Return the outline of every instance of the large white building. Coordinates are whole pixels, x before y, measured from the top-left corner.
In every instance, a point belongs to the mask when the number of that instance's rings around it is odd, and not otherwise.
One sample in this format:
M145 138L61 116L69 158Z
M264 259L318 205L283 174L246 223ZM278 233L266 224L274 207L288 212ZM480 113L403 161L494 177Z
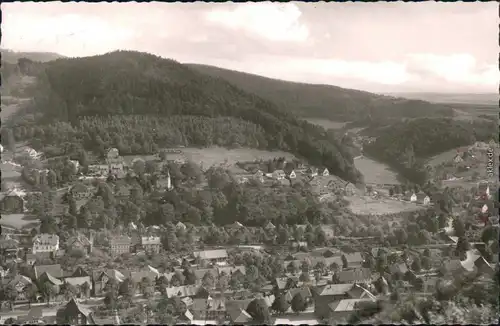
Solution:
M41 234L37 235L33 238L33 242L32 253L35 254L44 252L47 253L55 252L60 249L59 248L59 237L58 235L46 234Z

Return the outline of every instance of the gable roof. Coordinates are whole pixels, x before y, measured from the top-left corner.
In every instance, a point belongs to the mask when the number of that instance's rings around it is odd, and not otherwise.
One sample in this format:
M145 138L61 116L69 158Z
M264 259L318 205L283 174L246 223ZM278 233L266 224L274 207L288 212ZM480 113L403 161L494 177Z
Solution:
M184 285L186 286L172 287L166 288L165 291L166 296L169 298L177 296L182 298L183 297L187 297L194 296L198 292L199 286L193 285Z
M232 323L237 324L241 323L245 323L252 320L252 317L246 311L246 309L252 300L253 299L247 299L243 300L230 300L226 302L226 311Z
M88 283L89 284L89 288L92 289L92 282L89 276L84 276L80 277L69 277L64 279L65 282L73 286L77 287L83 285L84 283Z
M46 272L52 276L56 278L62 278L64 274L60 264L56 264L52 265L39 265L34 267L34 271L35 277L36 278L38 279L42 274Z
M59 242L59 236L57 235L42 233L43 234L39 234L34 237L33 238L33 244L38 243L44 245L49 245L54 246L58 244Z
M354 282L360 282L371 278L371 270L368 268L357 268L359 269L348 270L342 271L338 273L338 278L339 282L343 283Z
M193 254L195 258L199 258L203 260L215 259L226 258L228 257L228 252L224 249L219 249L217 250L213 250L197 251L193 252Z
M40 278L46 278L45 281L46 282L48 281L54 285L59 286L63 284L64 283L47 272L44 272L41 276L40 274Z
M317 289L316 293L320 296L336 296L345 294L350 290L353 288L354 284L349 284L345 283L347 284L330 284Z
M362 263L364 260L360 252L356 252L352 253L346 253L343 255L346 259L348 263Z
M374 300L372 299L344 299L339 301L331 303L329 306L332 311L336 312L340 312L355 311L359 309L356 306L357 303L364 302L374 302Z
M65 316L66 315L70 315L74 313L72 312L78 312L84 315L88 320L87 319L87 324L92 324L94 323L93 316L92 312L88 309L83 307L79 304L72 298L66 305L64 309Z
M33 283L30 278L27 277L23 275L19 275L18 273L9 283L8 281L8 285L14 285L14 286L20 283L26 286L26 285L33 284Z

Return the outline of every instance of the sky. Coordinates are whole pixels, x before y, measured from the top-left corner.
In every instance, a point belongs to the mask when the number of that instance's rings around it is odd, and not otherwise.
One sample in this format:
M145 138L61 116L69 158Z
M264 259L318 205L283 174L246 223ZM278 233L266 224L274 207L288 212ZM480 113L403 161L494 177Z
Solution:
M259 3L133 3L57 3L2 3L2 48L20 51L53 52L72 57L97 55L120 49L148 52L185 63L200 63L292 81L333 85L376 92L428 92L497 93L500 76L498 65L498 4L494 2L418 3L389 2L367 3L302 3L298 2L280 3L263 2Z

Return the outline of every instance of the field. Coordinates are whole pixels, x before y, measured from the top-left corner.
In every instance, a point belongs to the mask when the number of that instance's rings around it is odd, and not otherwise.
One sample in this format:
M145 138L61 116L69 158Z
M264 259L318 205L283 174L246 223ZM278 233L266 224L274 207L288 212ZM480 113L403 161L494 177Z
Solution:
M326 119L312 118L308 118L307 121L313 124L315 124L321 126L326 129L339 129L343 128L346 123L347 122L339 122Z
M268 151L248 148L232 149L228 149L220 147L196 148L186 147L188 148L181 148L183 153L187 159L201 165L205 168L209 168L210 166L222 164L228 166L232 166L239 162L258 160L260 159L265 160L271 159L279 157L284 157L289 160L294 159L295 155L281 151Z
M350 196L345 199L350 202L349 208L353 213L358 214L372 214L376 215L391 214L406 211L415 211L424 208L415 204L396 200L388 199L375 199L369 196Z
M35 219L30 216L23 214L2 214L2 218L0 220L0 224L3 226L11 227L16 229L20 229L28 227L32 227L37 225L41 222L39 220Z
M380 163L369 158L364 156L354 158L355 167L364 175L364 180L366 184L398 184L400 183L397 178L397 174L389 169L389 167L382 163Z

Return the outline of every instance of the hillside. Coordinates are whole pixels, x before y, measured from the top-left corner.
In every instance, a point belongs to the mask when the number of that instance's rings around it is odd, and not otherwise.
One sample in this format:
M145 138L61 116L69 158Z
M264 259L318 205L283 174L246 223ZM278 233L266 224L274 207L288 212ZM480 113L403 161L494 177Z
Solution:
M6 49L1 49L1 58L2 62L17 64L18 59L25 58L33 61L42 62L46 62L58 59L59 58L63 58L65 57L57 53L45 52L18 52Z
M83 148L103 154L105 149L110 146L116 147L128 154L151 153L163 146L187 145L194 146L245 146L271 150L278 149L290 152L319 166L324 165L333 173L352 182L359 182L363 178L354 166L352 156L332 135L325 133L323 128L308 123L281 109L273 103L246 92L222 79L210 77L174 61L143 53L126 51L117 52L91 57L55 60L44 64L42 70L37 63L34 68L28 66L22 69L36 75L37 87L32 105L27 111L37 115L36 120L29 114L18 121L14 132L16 139L30 140L33 146L53 155L76 153Z
M473 104L478 105L498 105L498 94L492 93L471 93L467 94L455 93L436 93L414 92L412 93L397 93L387 94L390 96L395 96L402 97L410 99L414 99L423 100L435 103Z
M363 149L366 154L389 165L407 178L418 183L425 181L425 174L423 170L423 160L435 155L458 147L472 144L476 141L483 141L488 142L492 139L497 139L498 131L496 123L488 121L460 121L449 119L435 119L423 118L406 121L390 126L367 128L362 133L367 136L377 138L374 142L364 145Z
M202 73L225 79L241 89L269 100L297 115L304 117L329 119L337 121L351 121L365 118L369 116L373 119L385 118L390 117L395 118L410 117L449 117L453 116L453 110L445 105L433 104L419 100L411 100L375 94L363 91L348 89L327 85L316 85L291 82L262 77L261 76L204 65L188 64L188 66Z

